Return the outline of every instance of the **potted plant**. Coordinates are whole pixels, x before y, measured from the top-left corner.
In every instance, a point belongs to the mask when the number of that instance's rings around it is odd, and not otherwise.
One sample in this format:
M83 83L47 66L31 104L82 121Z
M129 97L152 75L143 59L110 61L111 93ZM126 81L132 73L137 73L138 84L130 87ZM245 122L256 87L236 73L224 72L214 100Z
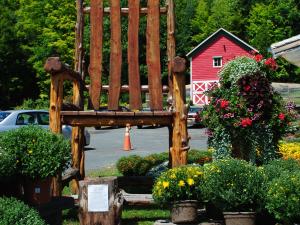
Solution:
M233 224L254 225L255 219L255 212L259 209L260 205L259 204L262 198L262 191L261 187L265 179L264 174L255 166L243 160L233 159L227 159L217 160L204 165L204 172L202 190L203 198L214 205L223 212L225 219L227 225Z
M202 199L200 189L202 185L202 178L203 174L202 167L196 166L184 166L167 170L160 175L155 182L152 193L155 202L161 205L171 206L171 219L173 223L191 223L196 221L197 215L198 201Z
M265 194L265 199L266 209L285 225L300 224L300 169L290 172L284 171L279 177L275 178L269 182L267 186L267 190Z
M6 143L6 147L16 154L18 163L17 166L18 172L24 179L24 194L27 201L32 204L41 204L50 201L51 196L50 191L51 178L59 173L65 168L70 160L71 154L70 144L68 140L64 139L62 135L58 135L37 126L27 126L10 131L10 142Z

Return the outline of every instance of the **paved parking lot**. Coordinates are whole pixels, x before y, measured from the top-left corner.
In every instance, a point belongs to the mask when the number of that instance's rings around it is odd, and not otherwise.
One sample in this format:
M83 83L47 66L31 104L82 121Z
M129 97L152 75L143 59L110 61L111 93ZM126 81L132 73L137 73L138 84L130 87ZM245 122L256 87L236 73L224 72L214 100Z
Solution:
M112 128L103 128L99 130L95 130L94 128L87 128L91 135L91 140L90 145L86 147L85 156L85 164L86 171L97 169L115 164L120 157L135 154L145 156L152 153L167 152L168 150L168 127L155 128L147 127L140 129L133 127L130 131L130 137L133 150L127 151L122 150L125 132L125 128L114 129ZM191 137L190 143L191 149L207 149L207 137L205 134L205 129L193 128L189 128L189 134Z

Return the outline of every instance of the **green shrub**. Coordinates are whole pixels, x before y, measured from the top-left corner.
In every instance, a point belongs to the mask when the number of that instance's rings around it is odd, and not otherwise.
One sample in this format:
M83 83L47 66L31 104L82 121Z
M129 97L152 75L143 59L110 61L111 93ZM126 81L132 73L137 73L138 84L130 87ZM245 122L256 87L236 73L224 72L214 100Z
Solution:
M1 133L0 136L0 178L1 180L6 179L10 177L13 177L17 172L16 170L18 162L17 157L15 153L11 151L11 149L5 147L4 145L8 140L7 139L7 135L2 135L5 133Z
M48 110L49 106L49 104L50 104L48 99L39 99L35 100L31 99L25 99L22 104L22 105L16 107L15 109L43 109Z
M156 180L152 192L155 202L162 205L166 205L171 204L175 201L186 200L202 200L201 191L202 184L203 178L203 172L202 167L198 166L183 166L181 167L173 168L166 171L161 174Z
M188 163L190 164L195 163L203 165L204 163L211 162L212 160L212 153L209 151L201 151L193 149L188 152Z
M214 204L215 206L223 211L256 211L260 205L259 204L262 198L262 191L261 187L264 182L264 176L261 169L258 169L253 165L243 160L232 159L215 160L211 163L204 165L204 183L202 187L203 195L206 200Z
M300 222L300 171L296 171L292 172L286 172L282 173L279 177L275 178L268 184L268 188L266 194L266 206L267 210L286 225L295 223Z
M62 135L58 135L37 126L25 126L18 129L8 131L2 134L2 136L6 141L0 141L0 147L4 149L10 149L11 152L16 155L18 162L17 166L18 172L22 175L32 178L45 178L50 176L54 176L57 172L64 169L69 161L71 157L71 150L69 141L64 139Z
M143 158L145 159L145 160L150 162L152 166L155 166L160 164L168 160L169 160L169 156L168 152L162 152L164 153L159 153L151 154Z
M13 225L11 224L18 225L45 225L46 223L42 220L37 211L36 211L25 204L21 201L18 200L14 198L0 198L0 225Z
M117 168L119 172L126 176L143 175L145 175L148 170L150 169L151 165L148 161L144 160L141 156L136 155L132 155L127 157L122 157L118 160L117 164Z
M282 173L286 172L290 173L291 172L300 171L300 166L299 162L293 159L288 159L286 160L282 159L278 159L276 160L270 161L269 163L263 166L265 173L267 177L268 181L270 181L273 179L278 177Z

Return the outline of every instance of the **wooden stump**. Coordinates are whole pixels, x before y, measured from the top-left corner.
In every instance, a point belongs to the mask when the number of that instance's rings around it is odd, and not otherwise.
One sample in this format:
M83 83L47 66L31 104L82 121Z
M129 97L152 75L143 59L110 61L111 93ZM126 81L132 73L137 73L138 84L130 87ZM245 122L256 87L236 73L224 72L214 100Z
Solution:
M81 225L92 225L96 224L107 225L119 225L121 221L121 217L123 202L123 198L121 193L119 192L117 178L115 177L105 177L101 178L87 178L84 180L79 182L79 219Z

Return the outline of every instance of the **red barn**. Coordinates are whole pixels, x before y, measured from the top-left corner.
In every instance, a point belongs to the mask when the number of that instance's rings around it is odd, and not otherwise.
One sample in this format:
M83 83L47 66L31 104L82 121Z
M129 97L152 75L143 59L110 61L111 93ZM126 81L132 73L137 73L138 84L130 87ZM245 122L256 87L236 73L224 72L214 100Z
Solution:
M208 98L203 93L207 90L214 84L219 81L217 74L218 72L226 62L238 56L249 55L251 51L259 52L257 50L234 35L226 30L221 28L214 33L202 42L186 55L190 60L190 93L191 99L195 105L199 105L208 104Z

